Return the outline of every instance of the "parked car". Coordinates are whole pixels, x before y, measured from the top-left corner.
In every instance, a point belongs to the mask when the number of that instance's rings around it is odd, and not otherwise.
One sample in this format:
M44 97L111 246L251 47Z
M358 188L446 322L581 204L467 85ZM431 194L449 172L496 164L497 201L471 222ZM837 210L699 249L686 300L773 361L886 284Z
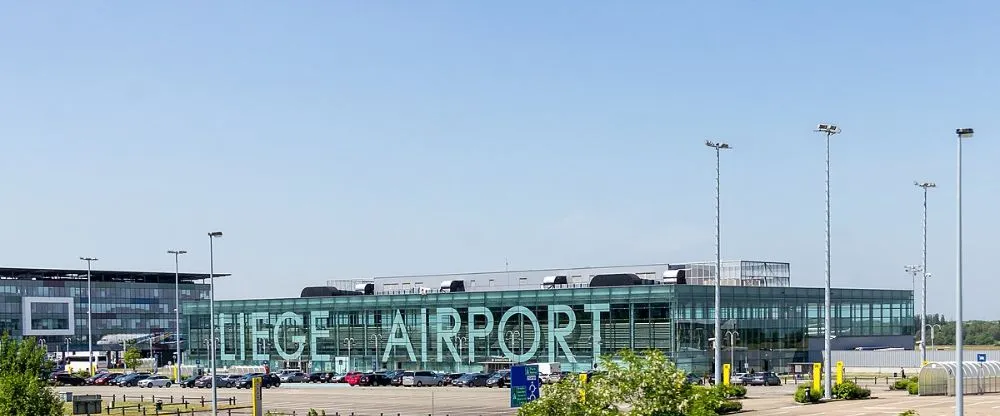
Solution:
M137 384L138 387L144 387L148 388L157 387L171 387L172 383L168 377L164 375L154 375L139 381Z
M119 381L119 386L124 387L133 387L138 385L138 382L147 378L151 375L147 373L132 373Z
M323 383L327 373L323 372L314 372L308 374L308 381L306 382L313 383Z
M465 374L466 373L446 373L442 380L445 385L452 385L453 380L456 380Z
M285 373L279 376L282 383L301 383L309 381L309 377L306 373L300 372L288 372L290 373Z
M200 378L195 382L195 387L202 388L212 388L212 375L208 375ZM220 376L216 376L216 380L215 382L217 388L232 387L232 383L227 378Z
M417 387L428 386L438 386L443 385L443 376L430 371L406 371L402 378L402 386L413 386Z
M501 388L510 386L510 370L500 370L490 375L486 381L485 386L490 387L497 387ZM552 382L551 377L550 378L550 382Z
M386 386L391 384L391 378L388 378L385 373L366 373L361 376L357 384L361 386Z
M189 377L184 379L179 383L178 384L183 388L194 388L195 382L202 376L193 375Z
M85 384L89 385L93 385L96 380L100 378L105 377L108 373L104 371L93 375L92 376L85 379Z
M487 385L487 381L490 377L490 375L481 373L467 373L452 382L453 385L459 387L484 387Z
M405 371L398 371L392 376L390 384L393 386L401 386L402 384L403 375L407 372Z
M76 386L80 386L86 384L86 380L80 377L65 373L57 373L52 375L52 380L58 383L65 385Z
M246 388L252 388L252 382L253 378L261 378L261 386L264 388L279 387L281 383L279 377L275 374L253 373L245 375L237 381L234 385L237 389Z
M765 372L761 373L756 373L751 375L748 383L752 386L780 386L781 382L780 378L774 373L770 372Z
M229 375L223 376L226 380L230 387L235 386L238 381L243 378L244 374L231 374Z
M706 382L703 378L691 373L687 373L685 381L689 384L698 385L702 385Z
M343 378L343 382L345 382L352 386L357 385L361 377L362 373L353 371L347 373Z
M110 385L111 382L122 375L121 373L104 373L101 377L94 380L93 385Z
M346 383L345 377L346 375L347 374L331 373L332 374L329 380L330 383Z

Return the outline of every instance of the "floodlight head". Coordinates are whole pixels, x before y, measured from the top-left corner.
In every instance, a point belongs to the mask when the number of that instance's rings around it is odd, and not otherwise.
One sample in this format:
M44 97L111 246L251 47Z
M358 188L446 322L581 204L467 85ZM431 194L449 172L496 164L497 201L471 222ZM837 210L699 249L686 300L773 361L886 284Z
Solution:
M708 140L706 140L705 144L706 146L714 148L718 150L720 149L724 150L725 149L731 149L731 146L727 143L719 142L715 142Z
M974 128L959 128L955 131L956 133L960 139L969 138L973 137L974 132Z
M834 124L819 124L815 131L818 132L822 132L828 134L837 134L841 132L838 126Z
M219 231L215 231L217 232L210 232L209 231L208 236L213 238L216 237L222 237L223 235L223 233Z
M914 185L923 188L935 188L937 185L933 182L922 182L916 181L915 180Z

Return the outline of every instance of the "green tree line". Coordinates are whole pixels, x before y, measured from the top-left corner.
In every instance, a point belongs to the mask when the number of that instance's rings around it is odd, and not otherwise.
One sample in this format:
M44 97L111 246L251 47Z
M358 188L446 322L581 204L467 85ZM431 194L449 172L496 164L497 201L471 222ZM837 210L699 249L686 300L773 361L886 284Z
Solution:
M964 345L972 345L989 346L1000 345L1000 321L969 320L963 324L964 336ZM941 346L954 345L955 339L955 322L946 320L942 314L928 314L926 318L927 324L934 327L934 345ZM915 319L916 336L919 340L920 320L918 315ZM931 344L931 328L926 328L926 339L929 347Z

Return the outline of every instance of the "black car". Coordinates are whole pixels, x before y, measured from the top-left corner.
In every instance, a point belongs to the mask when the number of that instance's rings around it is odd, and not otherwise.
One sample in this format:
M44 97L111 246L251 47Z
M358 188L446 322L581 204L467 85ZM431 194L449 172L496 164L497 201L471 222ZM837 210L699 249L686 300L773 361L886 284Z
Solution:
M191 376L184 379L179 383L178 384L183 388L194 388L194 385L200 376L194 375Z
M751 375L747 384L754 386L780 386L781 382L780 378L774 373L770 372L766 372L762 373L755 373Z
M465 373L449 373L444 376L444 377L443 381L445 385L451 385L454 380L456 380L461 377Z
M452 385L459 387L485 387L486 383L490 376L489 374L477 373L467 373L452 382Z
M138 385L138 382L151 376L147 373L132 373L124 378L119 380L118 385L122 387L134 387Z
M70 374L64 373L59 373L52 376L52 380L63 385L80 386L86 384L86 380L82 378Z
M392 378L387 377L385 373L366 373L361 376L358 382L358 385L365 386L386 386L391 384Z
M510 386L510 370L500 370L490 375L486 382L486 386L491 388L493 387L497 387L501 388Z
M248 374L241 378L234 384L237 389L245 388L249 389L252 388L252 379L256 377L261 378L261 387L266 388L279 387L281 383L277 375L273 374L254 373Z

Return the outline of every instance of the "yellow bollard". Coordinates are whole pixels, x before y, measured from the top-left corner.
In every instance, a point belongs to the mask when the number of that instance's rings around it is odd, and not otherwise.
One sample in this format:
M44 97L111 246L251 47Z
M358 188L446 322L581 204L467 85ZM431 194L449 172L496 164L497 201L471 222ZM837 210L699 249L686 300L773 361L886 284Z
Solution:
M727 363L723 364L722 371L722 381L723 385L728 386L730 385L731 381L731 375L730 377L731 369L731 364Z
M821 391L821 377L822 363L813 363L813 385L812 387L813 391Z
M843 361L837 361L836 364L836 384L838 385L843 383L844 373L844 365Z

